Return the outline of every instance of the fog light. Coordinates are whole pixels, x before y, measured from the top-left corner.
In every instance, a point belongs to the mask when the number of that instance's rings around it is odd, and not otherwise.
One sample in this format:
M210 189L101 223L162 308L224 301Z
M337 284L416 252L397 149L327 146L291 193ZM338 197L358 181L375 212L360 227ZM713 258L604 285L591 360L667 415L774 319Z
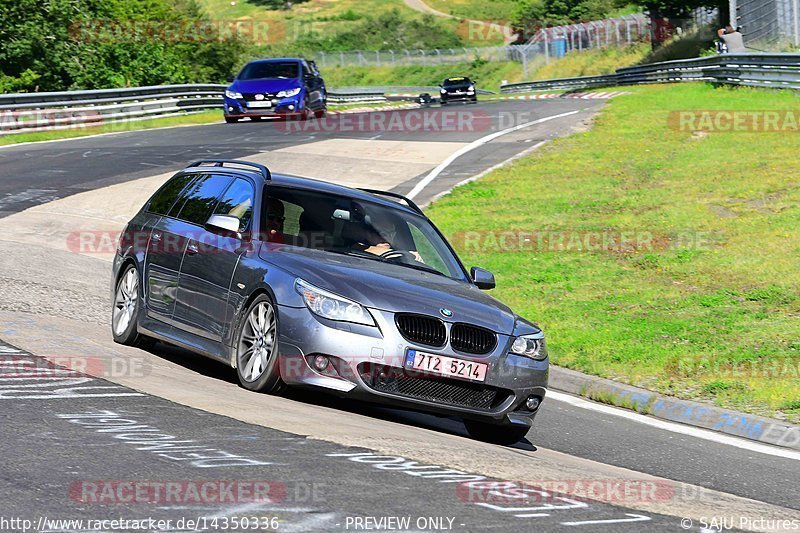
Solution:
M228 109L228 111L232 112L235 109L231 106L229 106Z
M325 370L329 366L330 362L326 356L322 355L317 355L314 359L313 363L315 368L321 372Z
M534 396L529 396L531 397L528 397L525 404L527 409L531 411L535 411L539 407L540 403L540 399Z
M288 107L289 110L292 111L296 108L295 107L293 104L290 104Z

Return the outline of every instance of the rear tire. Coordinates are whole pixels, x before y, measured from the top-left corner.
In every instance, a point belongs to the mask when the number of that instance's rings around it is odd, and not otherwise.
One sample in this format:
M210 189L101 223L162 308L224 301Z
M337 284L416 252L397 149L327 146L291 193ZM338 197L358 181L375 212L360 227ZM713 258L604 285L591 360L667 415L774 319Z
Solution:
M253 300L245 313L237 332L236 353L237 375L241 386L249 390L271 394L278 394L284 390L286 386L281 378L280 373L278 342L278 319L273 302L267 294L261 294Z
M502 425L494 424L472 420L463 420L468 433L474 439L499 445L510 446L515 444L525 437L531 428L513 425Z

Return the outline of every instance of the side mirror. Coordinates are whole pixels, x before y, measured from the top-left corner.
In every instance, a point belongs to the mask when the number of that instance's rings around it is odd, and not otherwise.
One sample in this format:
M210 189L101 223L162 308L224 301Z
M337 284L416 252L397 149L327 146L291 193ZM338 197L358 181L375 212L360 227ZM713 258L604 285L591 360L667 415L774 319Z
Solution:
M209 231L233 234L238 238L242 238L239 229L241 221L238 217L230 215L225 215L215 214L209 218L205 225Z
M477 287L482 290L489 290L495 288L496 284L494 276L492 273L484 269L477 267L471 267L470 273L472 280Z
M234 81L235 77L232 75L231 75L227 77L226 80L228 83L232 83Z

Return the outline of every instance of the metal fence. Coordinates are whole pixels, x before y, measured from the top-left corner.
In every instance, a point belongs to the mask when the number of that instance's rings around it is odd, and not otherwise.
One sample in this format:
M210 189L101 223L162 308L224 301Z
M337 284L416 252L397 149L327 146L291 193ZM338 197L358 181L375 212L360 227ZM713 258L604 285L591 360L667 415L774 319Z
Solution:
M669 61L619 69L613 74L607 75L557 79L504 85L500 88L502 93L511 93L531 91L570 90L615 86L654 83L691 82L704 81L723 84L785 89L800 89L800 54L779 53L773 54L726 54L686 60Z
M493 62L512 61L518 61L520 52L524 50L525 46L509 46L503 47L433 49L435 50L367 51L329 52L318 52L313 55L319 67L384 66L420 65L426 66L457 63L467 63L477 60Z
M213 84L193 84L82 91L6 94L0 95L0 134L42 130L55 130L103 125L198 112L211 109L222 109L225 85ZM328 92L328 103L371 103L410 99L422 92L434 92L437 88L429 87L342 87Z
M649 40L650 36L650 21L648 17L640 14L610 19L592 21L568 25L543 28L537 31L532 38L528 41L527 46L543 45L543 50L548 56L560 57L570 52L587 49L629 45L638 42Z
M772 51L777 51L800 47L800 0L731 0L731 13L736 15L731 25L740 27L747 46Z
M467 63L477 60L492 62L512 61L526 63L542 58L546 61L551 57L560 57L571 51L614 46L621 46L650 39L649 19L643 15L632 15L623 17L563 26L543 28L537 31L527 44L497 47L469 47L426 50L318 52L313 55L319 67L384 66L420 65L427 66L458 63Z

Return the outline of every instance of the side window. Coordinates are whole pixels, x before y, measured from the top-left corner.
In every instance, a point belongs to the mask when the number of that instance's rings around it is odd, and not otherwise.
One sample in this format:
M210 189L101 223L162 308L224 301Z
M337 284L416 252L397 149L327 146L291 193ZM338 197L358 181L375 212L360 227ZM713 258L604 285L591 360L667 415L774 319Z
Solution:
M305 77L311 74L311 70L309 68L308 64L305 62L303 62L302 65L302 76Z
M233 179L229 176L212 174L201 178L194 186L192 191L187 197L186 201L177 216L179 219L201 226L205 224L223 191Z
M151 213L161 215L167 215L181 193L184 189L195 176L191 174L181 174L173 177L155 193L149 202L146 210Z
M236 178L222 196L213 213L214 214L228 215L235 216L240 219L239 231L244 232L248 228L252 215L254 200L254 189L250 182L244 179Z

